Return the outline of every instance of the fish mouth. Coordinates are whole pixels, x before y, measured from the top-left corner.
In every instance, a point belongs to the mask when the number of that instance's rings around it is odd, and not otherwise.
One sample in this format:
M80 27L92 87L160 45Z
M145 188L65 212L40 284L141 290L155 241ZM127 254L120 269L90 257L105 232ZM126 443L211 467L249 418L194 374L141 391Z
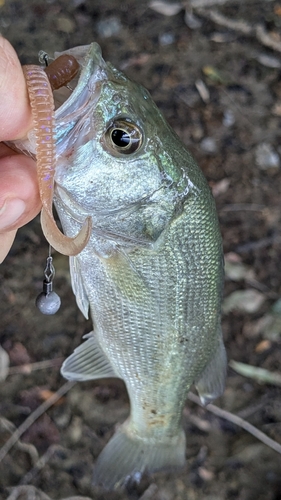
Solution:
M92 94L97 81L106 78L106 64L103 58L100 46L96 42L89 45L76 47L63 52L54 54L56 58L64 54L74 56L80 66L80 70L74 80L71 81L71 84L68 89L69 93L65 95L66 87L58 90L55 95L59 96L61 91L62 93L61 99L62 101L59 105L56 114L56 118L66 117L69 113L69 109L71 108L71 115L76 109L80 109L81 105L81 99L83 99L83 93Z
M74 143L84 144L88 139L88 133L89 121L100 95L102 82L108 79L107 72L107 65L102 57L101 49L97 43L93 43L90 45L77 47L61 53L57 53L56 57L65 54L73 55L77 60L81 68L77 78L72 82L70 91L65 87L62 89L61 102L57 103L57 108L55 112L56 128L56 144L57 156L59 157L71 151ZM66 96L65 90L69 91ZM57 100L57 95L54 99Z

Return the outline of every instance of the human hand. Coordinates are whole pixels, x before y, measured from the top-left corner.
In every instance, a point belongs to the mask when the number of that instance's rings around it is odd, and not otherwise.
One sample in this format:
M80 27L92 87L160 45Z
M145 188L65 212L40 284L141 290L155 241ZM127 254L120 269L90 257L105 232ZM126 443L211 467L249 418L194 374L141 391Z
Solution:
M13 151L4 144L0 142L0 264L6 256L13 242L17 229L34 218L40 210L41 206L37 182L36 164L32 159ZM27 133L33 126L30 106L26 88L26 84L18 57L9 42L0 36L0 141L10 141L25 137Z

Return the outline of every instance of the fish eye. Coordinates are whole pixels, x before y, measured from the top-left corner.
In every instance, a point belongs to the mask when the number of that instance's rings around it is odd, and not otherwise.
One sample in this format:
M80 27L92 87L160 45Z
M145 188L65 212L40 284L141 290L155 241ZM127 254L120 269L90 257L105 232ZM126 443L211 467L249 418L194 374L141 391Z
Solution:
M108 147L114 152L122 154L131 154L137 151L140 147L142 143L143 139L143 135L141 131L137 125L128 119L119 119L112 122L107 129L105 136L106 142Z

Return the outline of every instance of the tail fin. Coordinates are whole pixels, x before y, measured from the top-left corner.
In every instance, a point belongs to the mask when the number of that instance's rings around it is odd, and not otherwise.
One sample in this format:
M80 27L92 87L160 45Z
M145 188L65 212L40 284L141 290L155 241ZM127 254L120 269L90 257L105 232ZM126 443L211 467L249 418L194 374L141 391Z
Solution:
M185 446L186 442L183 430L180 430L179 434L164 442L154 439L142 439L138 437L132 436L127 433L128 424L124 423L118 430L106 446L99 456L95 467L93 479L93 484L97 485L101 485L105 488L111 490L125 486L130 482L139 482L144 472L154 472L163 469L176 469L185 466Z

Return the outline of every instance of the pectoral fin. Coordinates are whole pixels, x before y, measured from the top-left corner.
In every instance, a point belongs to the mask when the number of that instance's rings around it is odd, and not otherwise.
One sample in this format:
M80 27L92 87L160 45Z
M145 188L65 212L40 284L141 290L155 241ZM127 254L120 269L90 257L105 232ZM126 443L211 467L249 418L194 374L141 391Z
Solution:
M222 339L221 339L217 350L211 359L198 380L194 383L199 394L202 404L205 406L213 401L213 400L222 395L225 387L225 382L227 366L227 361L226 354Z
M89 317L89 302L84 286L82 279L82 274L80 269L79 260L74 256L69 257L70 273L73 292L75 295L77 304L82 313L87 320Z
M78 381L82 381L112 377L118 377L105 354L101 348L95 335L91 332L83 337L88 339L74 350L73 354L68 357L64 362L61 368L61 372L62 376L69 380Z

